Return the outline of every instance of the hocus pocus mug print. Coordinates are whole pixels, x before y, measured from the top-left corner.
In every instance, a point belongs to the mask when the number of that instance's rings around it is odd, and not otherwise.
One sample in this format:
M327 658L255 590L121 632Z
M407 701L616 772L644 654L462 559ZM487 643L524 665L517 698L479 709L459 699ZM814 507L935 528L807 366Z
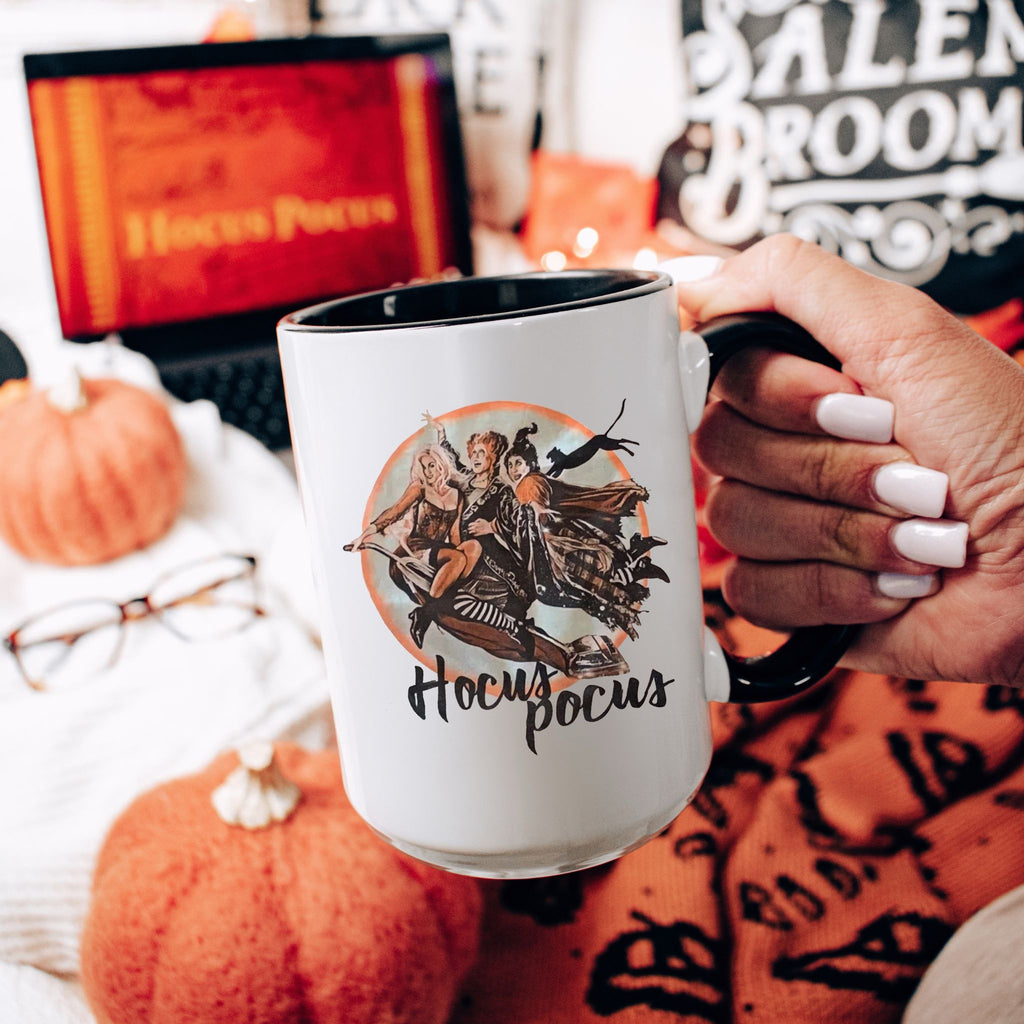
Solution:
M791 695L828 674L850 641L849 629L838 626L797 631L777 652L757 661L732 658L704 627L688 434L699 421L710 383L723 360L749 344L769 344L825 362L832 359L798 326L771 316L729 318L680 335L673 282L666 274L637 271L564 271L422 284L341 299L286 316L278 331L294 450L321 610L326 662L346 787L355 808L382 837L408 853L449 870L488 877L528 877L570 871L612 859L658 833L693 798L712 757L708 700L762 700Z

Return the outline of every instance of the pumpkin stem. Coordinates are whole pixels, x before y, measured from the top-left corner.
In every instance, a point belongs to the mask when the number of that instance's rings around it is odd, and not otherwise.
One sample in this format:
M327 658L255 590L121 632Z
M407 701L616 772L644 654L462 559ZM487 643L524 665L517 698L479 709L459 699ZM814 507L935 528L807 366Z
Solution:
M68 361L59 379L47 389L47 397L50 403L58 409L66 413L72 413L85 407L87 403L81 377L76 367Z
M256 830L287 819L293 812L301 797L300 789L282 774L274 758L274 748L272 743L260 740L247 743L237 748L240 764L212 794L212 803L219 817L227 824Z

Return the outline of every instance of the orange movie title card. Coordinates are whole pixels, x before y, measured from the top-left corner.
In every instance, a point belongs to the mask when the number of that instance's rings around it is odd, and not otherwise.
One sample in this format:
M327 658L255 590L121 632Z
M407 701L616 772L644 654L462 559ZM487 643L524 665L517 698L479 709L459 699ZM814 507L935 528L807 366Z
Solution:
M390 60L318 61L44 79L30 83L29 96L63 332L69 337L279 306L367 289L440 272L453 260L438 108L433 92L430 60L410 53Z

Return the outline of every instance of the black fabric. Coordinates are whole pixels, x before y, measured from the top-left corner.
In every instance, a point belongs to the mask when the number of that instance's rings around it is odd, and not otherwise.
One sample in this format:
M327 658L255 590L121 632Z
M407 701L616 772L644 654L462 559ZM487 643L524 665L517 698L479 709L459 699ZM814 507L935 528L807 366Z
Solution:
M742 248L766 234L787 230L812 240L879 275L918 286L958 313L974 313L1024 295L1024 113L1024 0L857 0L681 0L685 58L690 86L689 123L665 153L659 172L658 213L715 242Z
M22 353L11 337L4 332L0 330L0 384L9 379L21 379L28 376L28 369Z

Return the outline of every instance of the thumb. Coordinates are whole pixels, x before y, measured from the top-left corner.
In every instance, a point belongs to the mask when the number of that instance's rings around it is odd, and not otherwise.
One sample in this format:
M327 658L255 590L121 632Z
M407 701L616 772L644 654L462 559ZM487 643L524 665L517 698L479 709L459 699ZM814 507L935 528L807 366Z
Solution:
M720 315L748 311L775 311L799 323L842 363L844 372L857 381L866 393L895 401L894 386L911 376L947 383L961 373L977 377L993 354L993 347L916 289L870 275L817 246L790 235L774 235L722 263L718 271L699 280L676 282L682 320L700 323Z

